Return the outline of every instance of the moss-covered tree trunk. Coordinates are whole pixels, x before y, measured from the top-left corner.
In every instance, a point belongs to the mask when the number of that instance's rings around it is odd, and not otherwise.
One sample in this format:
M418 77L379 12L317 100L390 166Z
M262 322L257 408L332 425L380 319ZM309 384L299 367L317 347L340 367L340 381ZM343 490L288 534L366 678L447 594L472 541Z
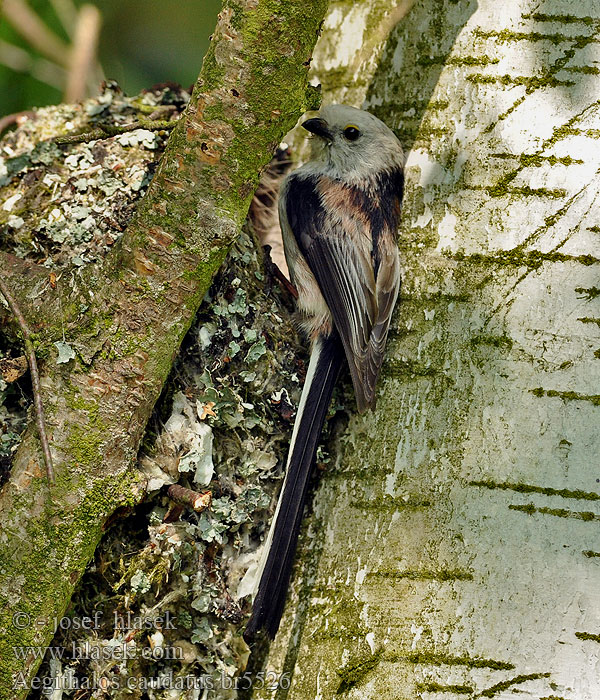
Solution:
M55 284L46 284L40 299L39 283L48 277L47 269L35 268L24 276L22 264L1 252L1 271L37 333L43 395L56 477L56 483L48 484L35 427L29 427L16 454L11 476L0 494L0 699L26 696L29 680L41 661L35 650L46 646L100 537L104 523L118 506L135 501L143 489L133 467L143 431L181 342L211 281L243 222L262 167L268 162L277 143L307 107L305 96L307 67L326 3L250 1L225 2L188 109L176 127L154 179L121 241L101 265L88 269L80 278L66 274ZM74 360L58 363L54 341L63 339L74 351ZM30 292L37 285L34 304Z
M361 3L334 2L317 50L316 73L328 88L323 98L363 103L395 128L408 147L407 185L400 239L404 282L375 413L353 418L339 440L337 461L322 475L284 623L269 656L268 669L292 675L290 687L254 695L299 700L310 698L508 698L519 692L531 698L579 700L600 696L598 657L600 638L600 472L598 468L600 400L599 214L600 121L598 47L600 7L592 1L534 0L443 2L419 0L391 33L374 71L369 68L377 50L356 61L355 47L365 45L383 3L366 0ZM347 90L353 76L364 82L369 83Z

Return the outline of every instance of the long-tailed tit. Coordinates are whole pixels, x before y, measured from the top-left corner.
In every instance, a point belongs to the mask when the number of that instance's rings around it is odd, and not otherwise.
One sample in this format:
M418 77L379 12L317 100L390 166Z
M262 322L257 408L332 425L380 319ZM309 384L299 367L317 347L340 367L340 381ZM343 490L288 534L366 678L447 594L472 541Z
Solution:
M274 518L263 551L251 617L244 635L249 639L262 627L274 638L283 612L312 465L334 385L345 358L349 366L359 412L374 407L376 384L382 363L391 315L400 287L399 259L396 238L402 198L404 157L400 142L387 126L368 112L342 105L332 105L321 109L319 117L306 120L302 126L313 134L311 160L286 177L280 192L279 213L286 257L292 280L298 290L298 305L312 345L311 357L291 440L285 478Z

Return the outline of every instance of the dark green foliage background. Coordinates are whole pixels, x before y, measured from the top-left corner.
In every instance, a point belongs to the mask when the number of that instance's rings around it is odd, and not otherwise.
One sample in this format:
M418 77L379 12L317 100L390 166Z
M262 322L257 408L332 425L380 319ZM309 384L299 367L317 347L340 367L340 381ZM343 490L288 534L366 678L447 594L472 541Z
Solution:
M98 0L94 3L102 14L103 22L100 40L99 55L106 77L117 80L127 94L136 94L141 90L159 82L174 81L188 87L196 78L221 6L220 0L181 1L176 3L153 0ZM60 91L41 82L26 74L15 72L0 64L0 116L35 107L62 102ZM29 4L55 33L68 40L48 0L29 0ZM0 39L21 47L36 55L22 38L9 25L0 10ZM79 0L75 0L77 7L83 3Z

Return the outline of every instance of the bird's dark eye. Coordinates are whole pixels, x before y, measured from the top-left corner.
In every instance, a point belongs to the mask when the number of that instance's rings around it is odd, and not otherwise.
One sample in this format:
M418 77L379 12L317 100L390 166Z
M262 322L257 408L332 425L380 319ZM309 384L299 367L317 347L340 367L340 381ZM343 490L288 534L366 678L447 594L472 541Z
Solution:
M344 135L347 140L351 141L355 141L360 137L360 132L358 128L352 125L348 125L344 130Z

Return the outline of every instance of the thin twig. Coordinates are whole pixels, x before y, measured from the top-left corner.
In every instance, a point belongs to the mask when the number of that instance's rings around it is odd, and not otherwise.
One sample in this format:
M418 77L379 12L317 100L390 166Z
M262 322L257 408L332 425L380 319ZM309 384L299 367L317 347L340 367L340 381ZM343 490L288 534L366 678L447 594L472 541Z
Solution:
M67 66L69 54L69 46L48 28L32 8L22 0L4 0L2 8L5 18L12 26L31 46L51 60L63 66Z
M150 120L158 120L162 118L168 118L177 111L177 105L158 105L149 113L148 118Z
M77 102L84 98L89 76L95 65L98 40L101 24L101 15L98 9L94 6L87 4L80 7L77 24L70 56L70 62L64 96L66 102Z
M212 501L212 495L210 491L203 493L197 492L177 484L174 484L168 487L167 496L177 503L193 508L197 512L204 510L210 506Z
M85 142L96 140L105 139L117 135L133 131L139 129L146 129L151 131L166 130L172 130L176 125L176 121L167 122L162 120L158 121L142 120L135 123L121 126L101 125L97 128L90 131L77 134L56 137L53 142L60 145Z
M75 28L77 23L77 9L72 0L50 0L53 10L69 37L72 38L75 32Z
M26 118L32 118L36 113L30 110L25 110L27 111L22 111L12 114L0 118L0 134L9 126L15 123L19 124L18 123Z
M42 446L45 464L49 481L54 483L54 470L45 425L45 421L43 405L41 397L41 388L37 363L33 343L31 339L31 333L27 323L16 301L4 281L0 278L0 291L5 298L23 334L27 360L30 371L36 416L36 420L40 442Z
M0 40L0 63L14 71L24 73L28 73L40 81L58 89L62 90L66 73L60 66L44 58L34 58L25 50L1 39Z

